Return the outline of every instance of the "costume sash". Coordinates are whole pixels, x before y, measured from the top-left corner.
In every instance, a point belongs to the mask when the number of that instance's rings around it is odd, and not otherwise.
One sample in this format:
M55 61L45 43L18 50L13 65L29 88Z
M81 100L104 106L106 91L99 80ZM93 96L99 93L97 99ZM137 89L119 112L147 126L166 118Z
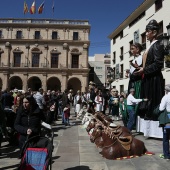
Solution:
M144 53L142 57L143 59L143 68L145 68L145 65L147 57L148 52L151 46L157 41L159 40L155 40L151 42L153 43L149 44L151 45L149 46L148 47Z

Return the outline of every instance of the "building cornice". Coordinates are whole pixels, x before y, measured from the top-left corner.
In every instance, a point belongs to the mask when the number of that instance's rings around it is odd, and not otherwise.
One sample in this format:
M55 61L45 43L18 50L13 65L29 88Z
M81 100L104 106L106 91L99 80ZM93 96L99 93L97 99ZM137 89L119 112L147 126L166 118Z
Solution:
M120 33L120 31L124 30L134 19L147 9L154 3L155 3L155 0L146 0L137 8L118 26L108 37L110 40L114 38L114 37Z

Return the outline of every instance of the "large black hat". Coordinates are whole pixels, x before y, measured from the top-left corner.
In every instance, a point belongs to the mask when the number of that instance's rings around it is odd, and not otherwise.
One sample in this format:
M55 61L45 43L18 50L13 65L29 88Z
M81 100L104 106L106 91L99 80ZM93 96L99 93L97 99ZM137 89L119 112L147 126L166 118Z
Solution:
M154 20L151 20L148 24L147 26L146 24L146 30L159 30L159 25L156 20L152 19Z

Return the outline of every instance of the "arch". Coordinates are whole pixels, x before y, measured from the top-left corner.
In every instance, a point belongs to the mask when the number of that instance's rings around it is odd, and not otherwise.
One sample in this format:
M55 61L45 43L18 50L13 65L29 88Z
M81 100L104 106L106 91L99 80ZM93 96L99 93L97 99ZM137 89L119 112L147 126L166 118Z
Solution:
M33 48L32 48L31 52L34 53L36 53L41 54L42 52L39 48L35 47Z
M73 92L74 94L77 93L78 90L82 91L81 90L81 86L82 88L81 81L77 78L75 77L68 80L68 82L67 89L70 90L68 89L73 89Z
M30 78L29 77L28 84L28 88L30 88L34 91L38 91L40 87L41 88L42 87L42 83L39 77L34 76Z
M23 84L22 79L18 76L14 76L10 78L9 81L9 90L16 89L14 88L22 90L23 86Z
M13 52L14 53L23 53L23 51L18 47L14 49Z
M71 50L71 54L74 55L81 55L81 51L80 53L79 50L80 49L74 48Z
M54 91L58 90L61 90L61 84L60 80L56 77L52 77L48 79L47 82L47 90L56 90Z
M1 90L3 85L2 80L0 77L0 90Z

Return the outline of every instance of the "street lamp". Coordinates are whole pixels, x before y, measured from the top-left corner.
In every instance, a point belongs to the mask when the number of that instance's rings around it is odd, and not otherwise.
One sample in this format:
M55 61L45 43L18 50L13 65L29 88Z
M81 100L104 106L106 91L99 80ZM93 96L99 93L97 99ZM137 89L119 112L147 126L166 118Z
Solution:
M165 59L166 67L170 68L170 40L169 42L170 34L170 22L169 25L166 26L167 30L167 33L163 34L161 41L161 42L164 46L165 54ZM168 36L167 34L168 32Z

